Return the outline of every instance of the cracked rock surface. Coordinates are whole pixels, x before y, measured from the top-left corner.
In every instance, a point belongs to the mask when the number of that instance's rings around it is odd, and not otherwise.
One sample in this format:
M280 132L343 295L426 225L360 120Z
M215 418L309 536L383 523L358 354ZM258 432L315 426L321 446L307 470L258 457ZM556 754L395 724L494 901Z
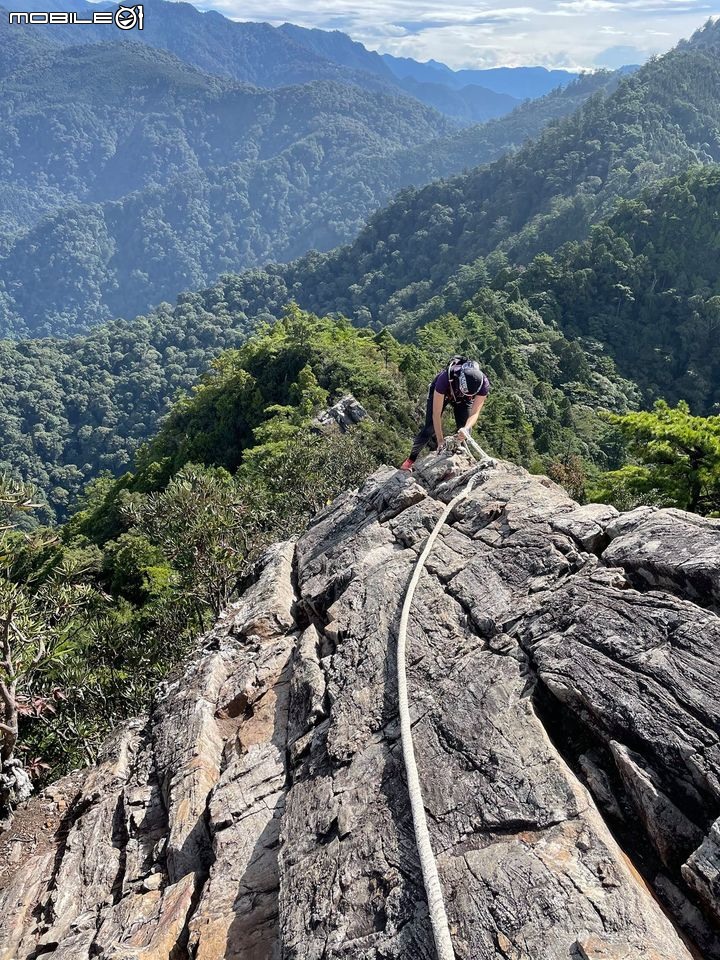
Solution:
M408 674L416 754L456 955L469 960L682 960L720 957L720 657L720 524L674 511L643 508L624 514L600 505L579 506L550 481L503 462L480 472L473 493L454 509L433 550L417 591L409 628ZM23 811L3 843L10 859L0 866L0 959L234 960L432 960L435 956L405 783L397 711L395 645L403 594L425 540L445 504L466 485L470 463L459 458L430 457L413 475L383 468L321 513L298 542L275 545L261 563L256 581L201 642L180 676L162 688L151 716L128 724L108 741L98 765L59 781L29 804L49 825L41 837L22 834Z

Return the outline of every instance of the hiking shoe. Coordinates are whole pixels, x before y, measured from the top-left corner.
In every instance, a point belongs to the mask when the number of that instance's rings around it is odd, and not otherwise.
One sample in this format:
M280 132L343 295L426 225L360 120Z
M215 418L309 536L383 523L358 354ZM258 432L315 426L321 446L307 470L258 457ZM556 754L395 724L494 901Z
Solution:
M403 463L399 469L403 470L412 471L414 467L414 461L409 458L407 458Z

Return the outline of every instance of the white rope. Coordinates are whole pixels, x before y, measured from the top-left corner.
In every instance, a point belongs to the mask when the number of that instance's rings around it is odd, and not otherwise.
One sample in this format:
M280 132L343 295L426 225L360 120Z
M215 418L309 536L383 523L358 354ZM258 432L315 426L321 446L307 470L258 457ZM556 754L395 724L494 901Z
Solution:
M430 840L418 771L415 757L409 708L406 669L407 630L410 611L415 591L425 564L435 541L453 508L470 493L477 477L477 473L470 480L462 492L447 504L430 535L418 560L405 597L399 627L397 653L398 691L402 746L415 834L438 960L456 960L454 954L438 871Z
M461 428L459 432L464 437L464 441L482 461L486 462L490 465L495 465L496 461L486 453L483 449L472 437L468 429L466 428Z

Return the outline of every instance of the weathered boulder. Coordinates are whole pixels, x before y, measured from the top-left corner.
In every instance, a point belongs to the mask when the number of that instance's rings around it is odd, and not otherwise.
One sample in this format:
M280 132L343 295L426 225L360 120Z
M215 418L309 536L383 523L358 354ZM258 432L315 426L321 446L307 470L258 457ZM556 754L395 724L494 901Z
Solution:
M707 519L678 510L642 507L615 518L606 527L606 532L611 541L603 556L608 564L622 566L633 583L641 589L656 588L670 591L716 611L720 610L720 552L717 547L720 536L720 520Z
M720 708L717 701L720 629L711 587L720 557L720 526L673 511L637 511L624 515L597 505L580 507L552 482L503 463L477 470L476 488L453 510L421 577L410 622L408 667L414 742L456 956L470 960L689 960L691 956L720 957L716 923L720 923ZM254 583L202 641L183 673L162 687L150 717L117 731L96 767L59 782L24 808L0 848L12 852L14 865L0 863L0 960L43 956L137 960L293 960L434 958L435 954L410 814L399 736L395 659L396 633L405 590L421 550L444 505L466 485L470 463L460 458L431 457L412 475L385 467L323 511L299 540L270 550ZM27 837L34 810L47 826Z
M326 430L330 428L338 429L343 433L369 416L368 412L352 394L344 396L333 405L320 413L313 421L314 427L319 430Z

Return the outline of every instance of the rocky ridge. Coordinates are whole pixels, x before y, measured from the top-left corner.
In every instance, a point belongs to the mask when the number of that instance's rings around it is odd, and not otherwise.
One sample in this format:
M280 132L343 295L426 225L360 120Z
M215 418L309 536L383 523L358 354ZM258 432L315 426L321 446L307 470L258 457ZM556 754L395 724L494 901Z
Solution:
M416 752L457 957L475 960L682 960L720 957L720 705L717 699L720 639L720 524L672 510L640 509L621 515L605 505L578 506L554 483L503 462L481 472L472 494L453 511L421 578L410 627L409 674ZM147 960L435 958L405 789L395 691L395 637L404 591L425 539L444 505L467 480L470 464L461 458L430 457L413 476L385 467L323 511L297 543L277 544L264 558L256 580L202 641L181 676L162 687L151 717L127 724L108 741L99 764L58 782L30 803L3 841L8 861L0 866L0 959ZM25 812L40 813L46 829L24 834Z

